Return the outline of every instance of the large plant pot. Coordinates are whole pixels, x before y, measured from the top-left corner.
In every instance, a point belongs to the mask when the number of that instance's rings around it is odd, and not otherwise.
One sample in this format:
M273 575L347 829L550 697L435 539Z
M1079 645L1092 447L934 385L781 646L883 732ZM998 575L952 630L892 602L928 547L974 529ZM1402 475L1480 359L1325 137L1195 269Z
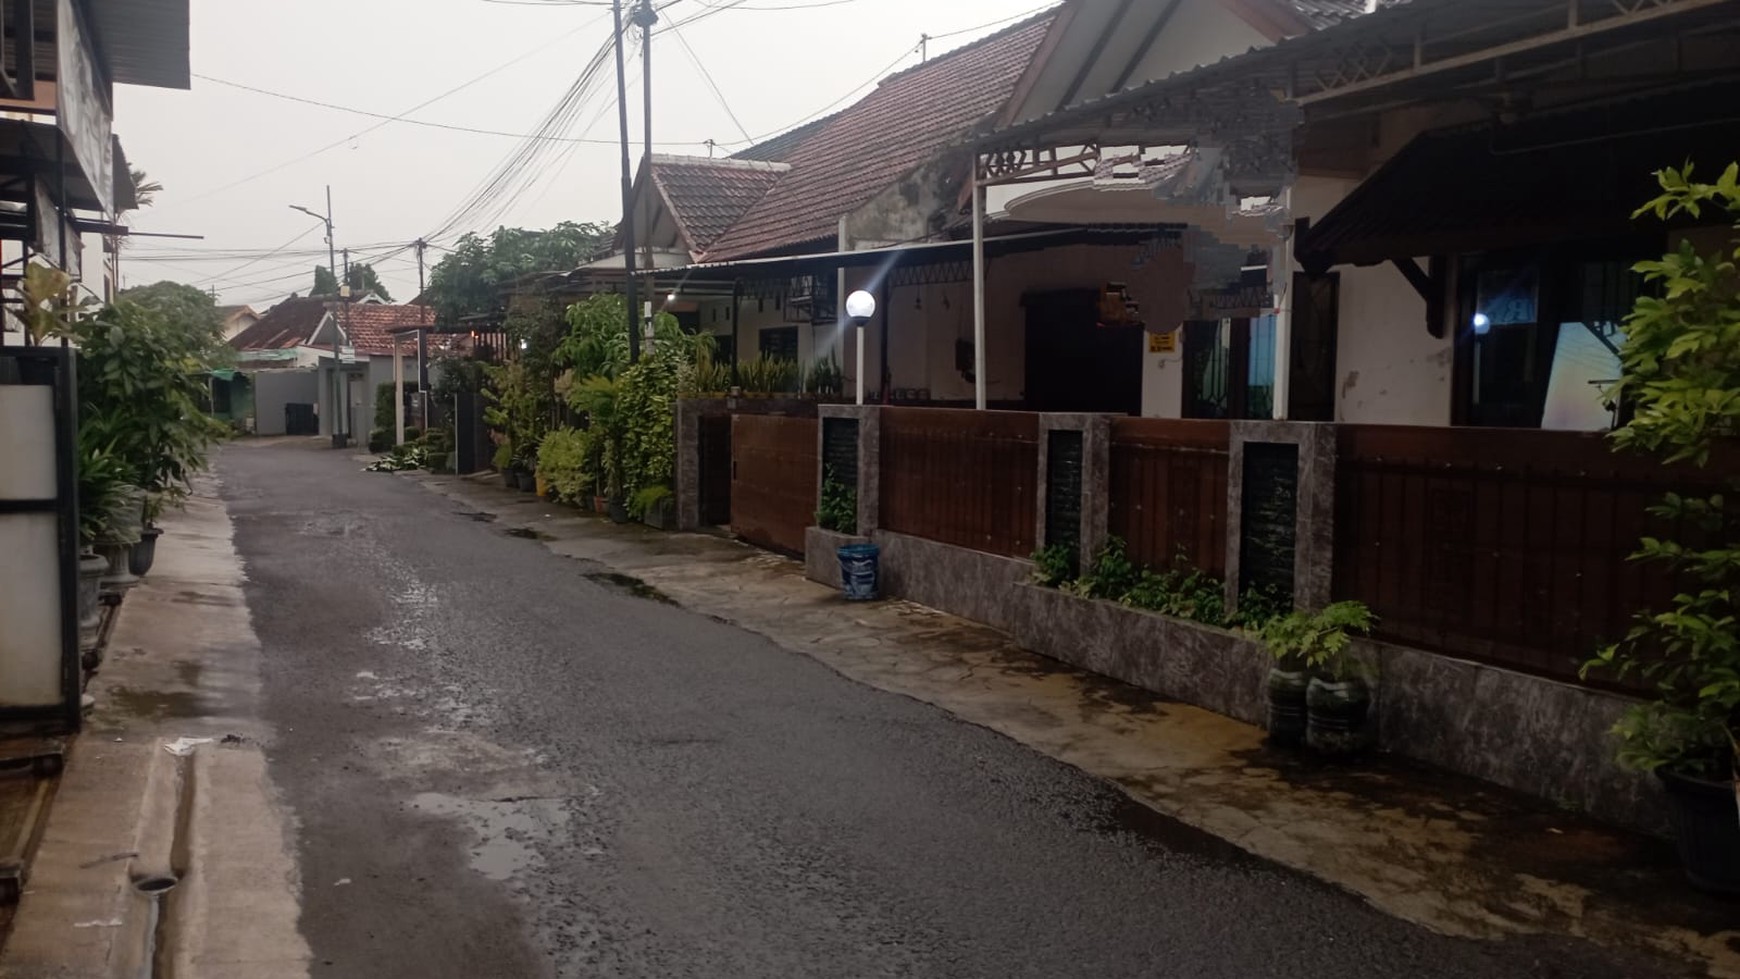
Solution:
M843 597L849 601L873 601L879 597L879 547L871 543L841 545L836 552L840 568Z
M523 492L535 492L537 488L537 483L535 474L529 471L523 470L518 470L515 474L516 485L519 490Z
M95 553L82 553L79 560L78 597L79 629L81 649L93 648L98 640L101 623L100 585L102 577L109 567L109 560Z
M1304 670L1286 669L1278 666L1271 669L1267 681L1267 723L1270 742L1279 746L1296 747L1304 743L1306 738L1308 717L1307 699L1308 679Z
M500 471L500 474L504 488L511 489L515 489L517 485L516 471L512 465Z
M631 518L625 505L615 502L608 503L607 511L608 515L613 522L619 523L629 523Z
M120 592L138 583L139 579L130 570L132 544L123 542L99 542L94 545L96 552L106 560L106 569L100 577L100 591L113 592Z
M1325 755L1342 756L1361 752L1368 745L1367 722L1370 705L1370 689L1362 679L1327 680L1322 678L1312 678L1307 687L1306 694L1307 715L1306 742L1308 747Z
M1678 849L1687 878L1694 886L1707 891L1729 895L1740 895L1740 819L1735 784L1731 781L1713 781L1695 778L1662 769L1656 773L1665 787Z
M140 541L133 545L130 553L129 570L133 575L141 577L149 573L154 563L155 547L158 539L163 533L161 529L149 526L142 532Z

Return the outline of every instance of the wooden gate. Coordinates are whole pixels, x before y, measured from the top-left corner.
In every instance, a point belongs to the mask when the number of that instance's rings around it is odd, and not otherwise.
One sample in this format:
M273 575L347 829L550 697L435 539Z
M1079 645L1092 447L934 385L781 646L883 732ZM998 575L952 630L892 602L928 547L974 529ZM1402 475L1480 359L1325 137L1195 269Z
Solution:
M775 416L737 415L731 419L731 468L730 521L732 532L751 544L795 555L803 553L805 530L812 522L817 502L818 456L818 420Z
M698 429L699 477L698 491L699 517L702 526L725 526L731 522L732 417L728 415L701 416Z

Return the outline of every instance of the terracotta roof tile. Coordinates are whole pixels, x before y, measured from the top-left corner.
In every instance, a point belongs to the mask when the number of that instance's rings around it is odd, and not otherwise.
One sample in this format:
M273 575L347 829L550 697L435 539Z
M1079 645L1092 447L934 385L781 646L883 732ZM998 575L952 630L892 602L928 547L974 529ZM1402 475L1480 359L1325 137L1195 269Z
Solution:
M271 308L256 322L240 332L228 342L236 350L272 350L293 348L306 342L312 335L326 312L328 301L323 298L310 297L284 300Z
M339 324L349 338L352 347L360 354L392 354L394 347L395 333L421 325L433 325L432 310L427 306L365 303L353 303L341 310L334 308Z
M393 349L392 331L432 322L432 313L429 307L356 302L344 304L326 297L307 297L285 300L273 307L257 322L242 331L229 341L233 348L241 351L288 349L307 343L329 311L333 313L350 340L350 345L360 354L390 354Z
M792 169L705 253L708 262L744 258L835 236L840 217L857 209L897 179L937 156L941 150L962 140L972 128L1001 108L1045 35L1053 16L1050 11L883 80L876 90L780 152Z
M740 159L723 159L654 155L651 161L652 178L664 196L678 225L693 251L703 252L763 197L790 169L786 164Z

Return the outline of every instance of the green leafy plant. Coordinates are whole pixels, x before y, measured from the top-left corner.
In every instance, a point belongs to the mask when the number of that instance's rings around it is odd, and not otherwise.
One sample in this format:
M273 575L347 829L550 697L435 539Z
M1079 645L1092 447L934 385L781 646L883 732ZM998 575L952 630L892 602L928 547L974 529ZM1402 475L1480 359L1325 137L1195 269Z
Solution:
M215 323L175 321L151 305L123 299L70 327L79 349L80 443L107 446L128 466L132 483L147 492L151 507L146 517L184 497L195 474L205 468L212 443L228 434L228 427L206 415L201 406L207 393L204 373L209 370L220 342Z
M1333 680L1341 680L1360 675L1361 667L1350 655L1353 633L1368 634L1376 622L1370 611L1362 602L1344 601L1332 604L1316 612L1297 611L1270 620L1260 631L1260 639L1267 650L1283 667L1306 670Z
M109 445L82 444L89 440L82 438L79 450L79 528L81 544L88 546L98 543L132 543L139 539L141 529L137 490L130 482L132 470L122 455Z
M1065 586L1066 590L1084 597L1102 598L1116 601L1122 599L1140 580L1140 570L1129 558L1125 541L1116 535L1108 537L1095 557L1092 566L1077 580Z
M1621 763L1648 770L1664 768L1697 777L1724 779L1740 775L1740 624L1740 523L1728 505L1740 482L1728 479L1729 492L1696 497L1670 493L1650 512L1692 532L1688 541L1644 537L1633 559L1657 564L1683 586L1667 608L1642 614L1622 641L1602 649L1583 666L1583 675L1642 676L1655 688L1655 701L1632 707L1615 728ZM1608 394L1629 410L1629 419L1611 435L1616 449L1651 453L1664 462L1707 467L1718 443L1740 434L1740 164L1730 164L1714 183L1695 182L1691 166L1657 173L1662 193L1635 212L1664 220L1724 213L1732 232L1726 246L1704 255L1688 239L1660 259L1634 265L1653 291L1638 298L1625 321L1621 379Z
M752 361L742 362L738 365L738 385L745 393L761 395L799 392L802 388L802 371L797 361L785 358L761 356Z
M1181 563L1171 571L1162 574L1144 568L1137 581L1119 600L1121 604L1207 624L1221 625L1226 621L1224 586L1220 580L1198 569L1191 569Z
M669 486L657 485L643 488L634 493L629 499L627 509L630 516L636 519L642 519L666 501L673 498L673 494Z
M1258 632L1272 620L1288 614L1292 611L1291 599L1283 599L1270 587L1252 587L1244 591L1239 597L1237 612L1230 618L1227 624Z
M565 502L577 502L585 499L594 475L587 470L587 433L577 429L564 427L550 432L541 444L537 461L539 473L555 498Z
M842 394L844 389L844 370L831 352L827 357L817 359L809 372L804 387L806 392L822 397L836 397Z
M492 458L492 467L499 472L506 472L514 463L512 441L503 437L496 445ZM542 460L543 448L540 446L540 469L543 465ZM546 440L551 436L547 435Z
M1043 546L1034 552L1031 559L1035 566L1031 579L1034 583L1048 587L1062 587L1075 577L1079 550L1073 545L1058 543Z
M847 534L857 534L857 488L838 478L830 467L825 469L816 512L817 526L824 530Z

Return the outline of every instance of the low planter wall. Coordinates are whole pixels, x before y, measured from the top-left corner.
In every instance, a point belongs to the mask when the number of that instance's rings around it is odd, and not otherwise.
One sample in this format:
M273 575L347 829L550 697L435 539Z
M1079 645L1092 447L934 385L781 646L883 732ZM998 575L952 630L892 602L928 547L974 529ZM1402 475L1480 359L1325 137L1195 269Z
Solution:
M826 530L812 526L805 530L805 564L806 576L811 580L837 590L843 589L843 585L837 554L838 548L844 545L869 543L869 538Z
M1264 686L1272 660L1254 641L1232 631L1180 620L1102 600L1084 598L1038 585L1022 584L1017 587L1022 612L1012 633L1019 645L1048 657L1146 689L1166 698L1199 706L1255 725L1264 723Z
M1614 759L1616 743L1610 729L1632 701L1614 694L1388 643L1360 642L1361 655L1377 666L1377 711L1381 746L1406 756L1569 806L1606 820L1660 835L1668 831L1665 801L1655 778L1621 768Z
M1606 821L1659 835L1666 832L1665 804L1653 778L1621 769L1614 760L1611 727L1630 702L1621 696L1386 643L1359 641L1356 654L1373 670L1378 743L1384 750L1580 810ZM1258 643L1242 634L1031 584L1032 563L886 531L871 535L881 549L881 590L885 596L910 600L1004 630L1022 647L1068 664L1255 725L1265 724L1265 681L1272 661ZM810 578L835 589L840 587L836 548L862 539L810 528L806 536L806 570Z
M871 539L880 547L880 589L885 596L905 599L1010 632L1021 613L1022 596L1016 587L1030 577L1034 568L1031 561L1000 556L884 530L876 530Z

